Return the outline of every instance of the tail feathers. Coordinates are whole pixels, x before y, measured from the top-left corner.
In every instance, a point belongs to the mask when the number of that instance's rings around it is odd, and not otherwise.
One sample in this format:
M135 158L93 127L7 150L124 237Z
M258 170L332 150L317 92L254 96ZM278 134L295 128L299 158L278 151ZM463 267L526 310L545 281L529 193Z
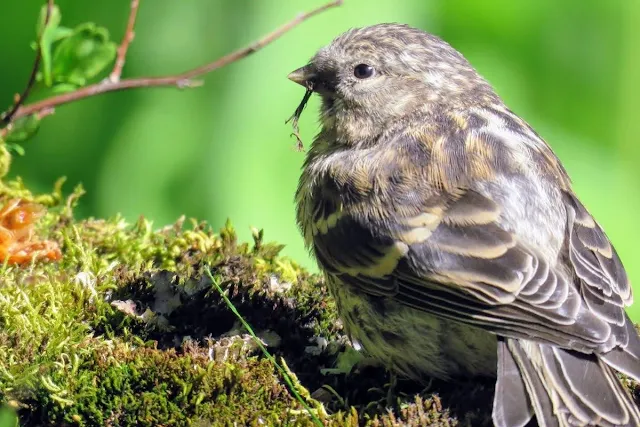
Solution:
M535 411L551 411L551 403L545 390L538 376L529 374L535 372L529 360L517 351L511 352L503 338L498 339L498 362L497 379L492 417L495 427L525 427L533 417L534 411L529 395L533 393L542 398L533 401L540 407ZM521 372L519 367L522 363L528 367ZM544 423L539 425L546 426ZM557 423L551 425L557 426Z
M617 378L614 371L596 356L573 352L545 345L540 348L547 380L552 384L552 390L556 393L569 415L585 425L591 425L636 426L640 425L640 416L634 403Z
M547 427L590 426L624 426L633 427L640 426L640 412L631 397L623 387L612 368L597 356L565 350L554 346L516 339L504 339L498 345L498 378L493 416L495 425L501 427L526 425L526 415L534 411L538 425ZM525 400L522 396L522 385L526 390ZM521 377L520 381L516 380L516 375Z

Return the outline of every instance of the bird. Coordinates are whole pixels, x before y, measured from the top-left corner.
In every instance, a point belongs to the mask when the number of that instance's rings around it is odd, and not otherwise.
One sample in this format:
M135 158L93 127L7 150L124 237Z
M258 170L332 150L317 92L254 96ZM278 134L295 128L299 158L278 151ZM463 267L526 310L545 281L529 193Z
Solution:
M532 422L542 426L640 426L640 411L617 374L640 380L640 338L625 310L633 301L632 288L620 258L603 230L574 192L570 177L551 147L528 123L508 108L489 82L456 49L437 36L406 24L385 23L349 29L318 50L306 64L287 76L320 98L319 130L305 156L295 198L297 224L309 251L315 257L348 335L371 357L398 374L421 382L433 377L449 381L473 378L496 378L491 421L498 427L519 427Z

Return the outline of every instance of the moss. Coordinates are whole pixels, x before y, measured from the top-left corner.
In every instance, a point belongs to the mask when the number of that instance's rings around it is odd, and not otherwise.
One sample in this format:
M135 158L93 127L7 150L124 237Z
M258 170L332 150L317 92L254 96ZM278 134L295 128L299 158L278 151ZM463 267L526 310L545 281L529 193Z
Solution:
M40 411L31 415L30 422L38 423L90 425L134 425L145 426L168 425L186 425L197 420L234 420L240 425L253 425L261 420L268 423L274 423L291 417L289 410L298 406L275 376L269 361L255 359L233 362L217 362L209 360L207 353L196 347L166 350L115 343L109 350L93 353L83 361L78 362L75 375L71 365L68 370L59 370L49 378L52 383L65 384L66 394L64 400L52 399L49 388L40 388L34 397L40 406Z
M353 350L348 345L322 279L305 271L292 260L278 255L282 246L264 241L262 231L254 230L254 242L239 243L230 224L216 232L205 223L180 219L174 224L157 229L144 217L130 225L121 218L74 220L72 211L82 193L81 187L65 198L58 182L51 194L34 196L18 181L4 183L0 189L0 204L12 196L38 201L48 207L48 213L38 225L38 236L59 242L64 258L56 264L36 264L20 267L5 265L0 272L0 401L17 412L22 425L206 426L211 425L315 425L311 417L286 386L280 373L257 349L255 342L246 334L205 273L208 267L233 303L275 357L285 361L297 389L326 426L416 426L489 425L492 385L479 383L459 384L432 383L428 389L404 380L394 389L392 410L386 410L389 374L382 368L361 363L351 368Z

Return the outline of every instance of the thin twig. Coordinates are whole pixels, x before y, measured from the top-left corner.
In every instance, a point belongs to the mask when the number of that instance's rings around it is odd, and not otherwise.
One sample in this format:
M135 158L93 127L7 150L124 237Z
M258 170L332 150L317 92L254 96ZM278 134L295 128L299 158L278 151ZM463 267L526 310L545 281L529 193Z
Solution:
M5 125L11 123L18 110L28 97L35 83L41 60L41 42L42 34L40 34L36 49L36 54L29 79L25 88L15 101L13 107L5 114L0 118ZM52 12L54 5L54 0L47 0L47 8L43 27L46 27L52 14Z
M127 52L130 44L133 40L135 36L135 32L134 31L139 4L139 0L131 0L130 12L126 29L121 43L117 51L117 55L114 67L109 77L110 82L119 82L123 68L125 64Z
M271 43L303 22L324 11L342 4L344 0L334 0L306 13L300 14L292 20L273 31L249 46L231 53L214 61L179 74L167 76L124 79L117 82L112 82L108 80L40 101L19 108L13 116L13 120L47 109L104 93L136 88L151 87L176 87L180 88L191 87L198 83L191 79L211 72L217 69L244 58L256 52Z

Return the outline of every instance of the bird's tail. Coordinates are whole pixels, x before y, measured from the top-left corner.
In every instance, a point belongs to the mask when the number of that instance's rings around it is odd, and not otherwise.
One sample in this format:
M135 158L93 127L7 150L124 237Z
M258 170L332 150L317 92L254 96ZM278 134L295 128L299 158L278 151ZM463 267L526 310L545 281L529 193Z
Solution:
M498 374L493 413L493 420L496 427L521 427L527 425L535 414L539 427L592 426L624 426L635 427L640 426L640 411L617 377L615 372L603 358L521 339L501 338L498 344ZM625 360L625 365L631 370L629 361Z

